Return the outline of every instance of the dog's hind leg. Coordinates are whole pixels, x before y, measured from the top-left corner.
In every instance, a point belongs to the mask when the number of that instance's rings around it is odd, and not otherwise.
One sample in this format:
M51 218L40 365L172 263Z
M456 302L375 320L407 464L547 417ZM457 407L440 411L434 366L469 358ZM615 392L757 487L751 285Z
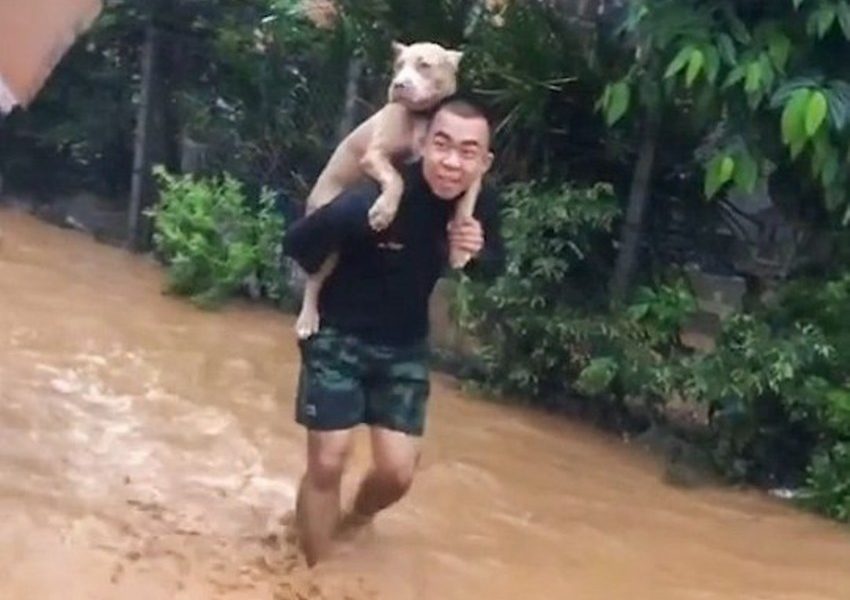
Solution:
M318 309L319 295L324 282L332 272L337 263L338 256L334 253L329 256L316 273L308 276L305 286L304 295L300 312L296 322L296 333L300 340L307 339L319 331L320 323L320 318Z
M481 187L481 179L476 179L462 197L457 203L454 217L455 221L461 221L473 217L477 200ZM450 266L455 269L464 268L472 257L469 253L455 250L451 250L449 257Z

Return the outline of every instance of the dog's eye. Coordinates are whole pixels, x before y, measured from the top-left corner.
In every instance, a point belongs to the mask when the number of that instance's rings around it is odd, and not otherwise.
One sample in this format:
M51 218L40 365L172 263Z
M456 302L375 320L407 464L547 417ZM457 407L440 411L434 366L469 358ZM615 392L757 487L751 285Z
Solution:
M431 69L432 68L432 64L431 63L427 61L423 60L419 61L419 66L421 70L427 71Z

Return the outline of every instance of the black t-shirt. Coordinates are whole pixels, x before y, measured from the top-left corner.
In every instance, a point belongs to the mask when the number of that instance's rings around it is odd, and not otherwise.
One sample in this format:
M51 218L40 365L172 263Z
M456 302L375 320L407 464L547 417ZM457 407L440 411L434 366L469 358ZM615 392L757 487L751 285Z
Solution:
M397 215L388 230L373 232L368 223L368 211L380 193L378 185L371 181L343 193L332 202L293 224L284 238L284 252L295 260L309 273L315 273L330 253L337 250L339 257L337 266L325 282L320 295L319 310L322 323L375 344L402 345L423 341L428 335L428 301L433 288L448 265L447 225L453 214L455 203L435 196L422 175L422 163L417 162L403 169L404 192ZM476 258L467 265L466 271L472 275L492 276L500 272L505 261L498 202L493 189L485 185L476 203L475 216L484 228L485 246Z

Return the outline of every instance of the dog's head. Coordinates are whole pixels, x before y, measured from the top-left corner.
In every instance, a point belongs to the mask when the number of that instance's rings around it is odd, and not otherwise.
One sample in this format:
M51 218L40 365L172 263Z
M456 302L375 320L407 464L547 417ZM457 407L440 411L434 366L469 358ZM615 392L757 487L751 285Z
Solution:
M401 103L410 110L421 111L430 109L443 99L455 93L457 86L457 71L463 52L447 49L435 43L416 43L409 45L393 42L395 60L393 77L389 90L389 101Z

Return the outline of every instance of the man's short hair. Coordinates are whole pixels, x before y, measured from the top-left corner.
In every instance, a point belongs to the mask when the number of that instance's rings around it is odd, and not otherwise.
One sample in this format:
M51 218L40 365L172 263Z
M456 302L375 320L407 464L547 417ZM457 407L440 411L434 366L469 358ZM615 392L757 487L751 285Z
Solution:
M458 116L465 118L481 118L490 123L490 118L483 106L470 97L457 94L445 98L438 103L434 110L434 114L442 110L446 110Z
M492 139L492 122L485 108L479 103L470 97L459 94L455 94L444 99L437 104L432 113L432 117L439 112L444 110L463 118L481 118L487 123L490 130L490 136Z

